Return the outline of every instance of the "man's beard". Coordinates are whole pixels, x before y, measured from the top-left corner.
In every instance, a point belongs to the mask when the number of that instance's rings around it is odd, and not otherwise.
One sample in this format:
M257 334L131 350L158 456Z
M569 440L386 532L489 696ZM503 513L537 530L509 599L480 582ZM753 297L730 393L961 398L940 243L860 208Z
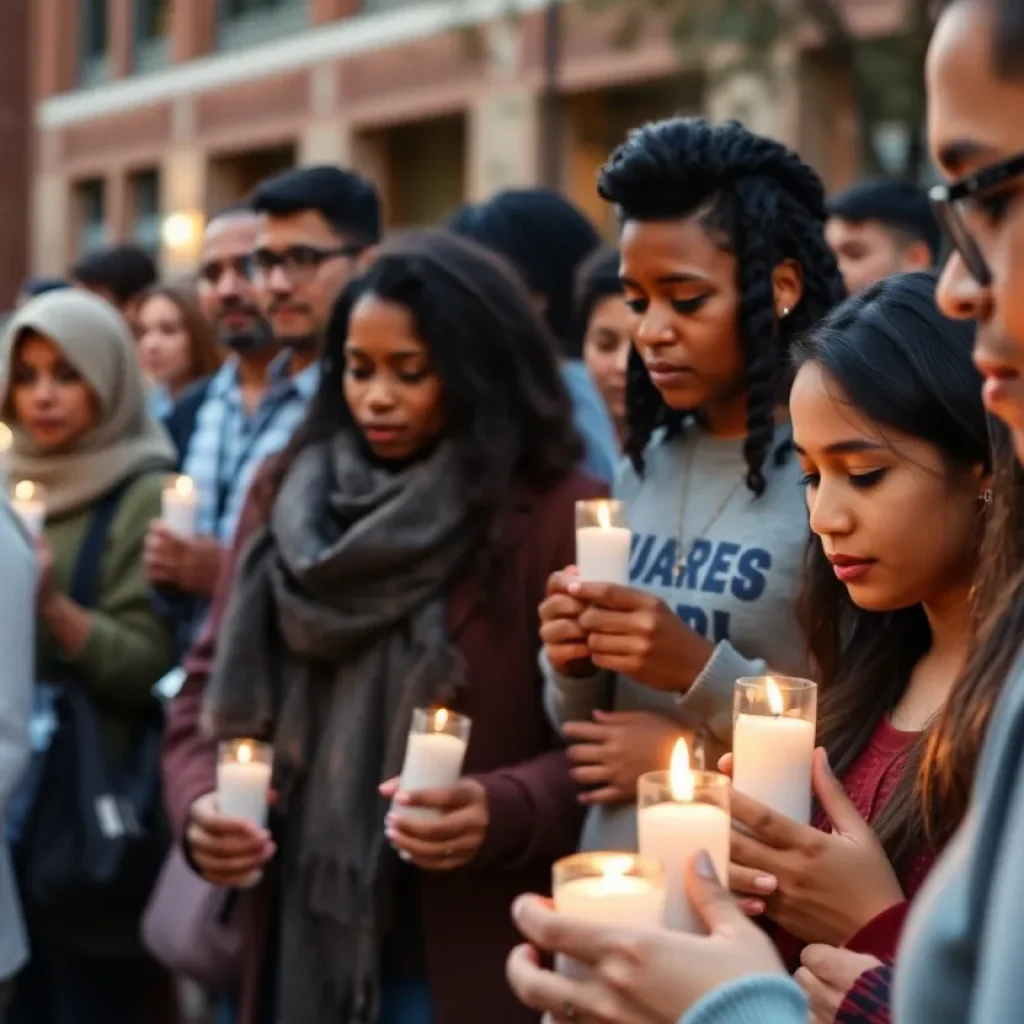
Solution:
M297 352L303 354L318 352L321 347L321 336L317 334L309 334L307 335L300 335L280 337L278 340L283 347Z
M274 337L268 326L264 326L257 330L227 334L221 334L219 339L222 345L231 351L238 354L251 354L271 347L275 341Z

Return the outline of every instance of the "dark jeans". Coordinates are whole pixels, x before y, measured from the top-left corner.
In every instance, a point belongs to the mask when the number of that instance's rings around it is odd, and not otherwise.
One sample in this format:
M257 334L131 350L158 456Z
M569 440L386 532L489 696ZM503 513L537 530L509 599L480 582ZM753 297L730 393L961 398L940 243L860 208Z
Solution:
M32 947L32 960L16 978L7 1024L165 1024L175 1019L173 988L155 965L140 958L112 959L90 957L68 952L35 942Z

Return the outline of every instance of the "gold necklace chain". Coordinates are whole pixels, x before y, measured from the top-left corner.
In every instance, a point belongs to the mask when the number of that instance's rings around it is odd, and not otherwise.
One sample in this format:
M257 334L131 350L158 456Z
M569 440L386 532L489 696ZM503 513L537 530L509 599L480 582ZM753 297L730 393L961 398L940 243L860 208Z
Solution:
M744 480L741 476L722 500L713 515L693 537L688 548L683 550L685 514L688 501L689 485L695 458L697 445L699 438L693 437L683 481L676 533L676 544L677 556L674 567L674 585L678 586L685 571L686 565L696 543L719 519Z

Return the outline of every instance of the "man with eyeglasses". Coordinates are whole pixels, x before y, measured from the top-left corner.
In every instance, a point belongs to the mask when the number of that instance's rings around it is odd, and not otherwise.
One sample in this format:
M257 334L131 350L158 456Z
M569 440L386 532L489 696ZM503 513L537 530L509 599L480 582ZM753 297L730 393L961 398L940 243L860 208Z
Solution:
M258 466L287 445L318 385L321 342L336 294L355 270L358 261L380 237L380 210L374 187L351 172L328 166L295 169L259 185L248 208L230 210L210 221L204 237L199 274L199 296L220 340L234 355L198 393L184 396L167 423L180 448L182 471L193 479L198 497L195 538L180 538L159 521L152 524L145 549L149 578L173 604L182 648L193 640L203 620L220 571L224 551L230 546L249 485Z

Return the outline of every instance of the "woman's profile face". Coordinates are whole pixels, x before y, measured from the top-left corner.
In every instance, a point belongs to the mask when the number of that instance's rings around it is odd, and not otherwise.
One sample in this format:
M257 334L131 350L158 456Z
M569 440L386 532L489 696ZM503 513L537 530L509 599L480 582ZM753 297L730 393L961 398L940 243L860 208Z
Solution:
M17 422L41 450L55 452L69 449L99 421L100 413L98 401L82 376L50 339L34 333L27 333L19 342L13 363L11 384L14 413Z
M945 314L978 322L975 359L986 380L984 391L986 406L1012 428L1018 459L1024 462L1024 175L1018 175L992 191L965 201L959 206L991 272L991 283L983 286L971 277L959 255L950 258L938 287L938 302ZM999 79L993 65L993 5L975 0L961 0L948 8L936 28L928 58L929 139L934 159L946 179L952 181L1024 152L1024 82Z
M980 512L981 468L954 470L934 444L878 424L854 407L840 385L818 364L810 361L799 370L789 399L794 441L804 477L810 524L836 574L857 606L877 612L963 599L970 582Z
M153 295L140 306L139 317L141 332L138 344L140 365L146 379L165 388L173 395L190 382L192 374L191 343L181 310L171 299L163 295Z
M608 408L611 416L621 435L626 417L625 405L628 355L632 342L630 332L633 322L633 314L621 295L609 295L595 304L588 321L583 350L584 361Z
M413 315L406 307L382 299L370 293L358 300L351 313L344 350L345 366L343 385L344 398L355 421L372 452L383 460L402 460L415 458L433 445L444 429L445 419L442 398L442 382L433 365L428 348L417 335Z

